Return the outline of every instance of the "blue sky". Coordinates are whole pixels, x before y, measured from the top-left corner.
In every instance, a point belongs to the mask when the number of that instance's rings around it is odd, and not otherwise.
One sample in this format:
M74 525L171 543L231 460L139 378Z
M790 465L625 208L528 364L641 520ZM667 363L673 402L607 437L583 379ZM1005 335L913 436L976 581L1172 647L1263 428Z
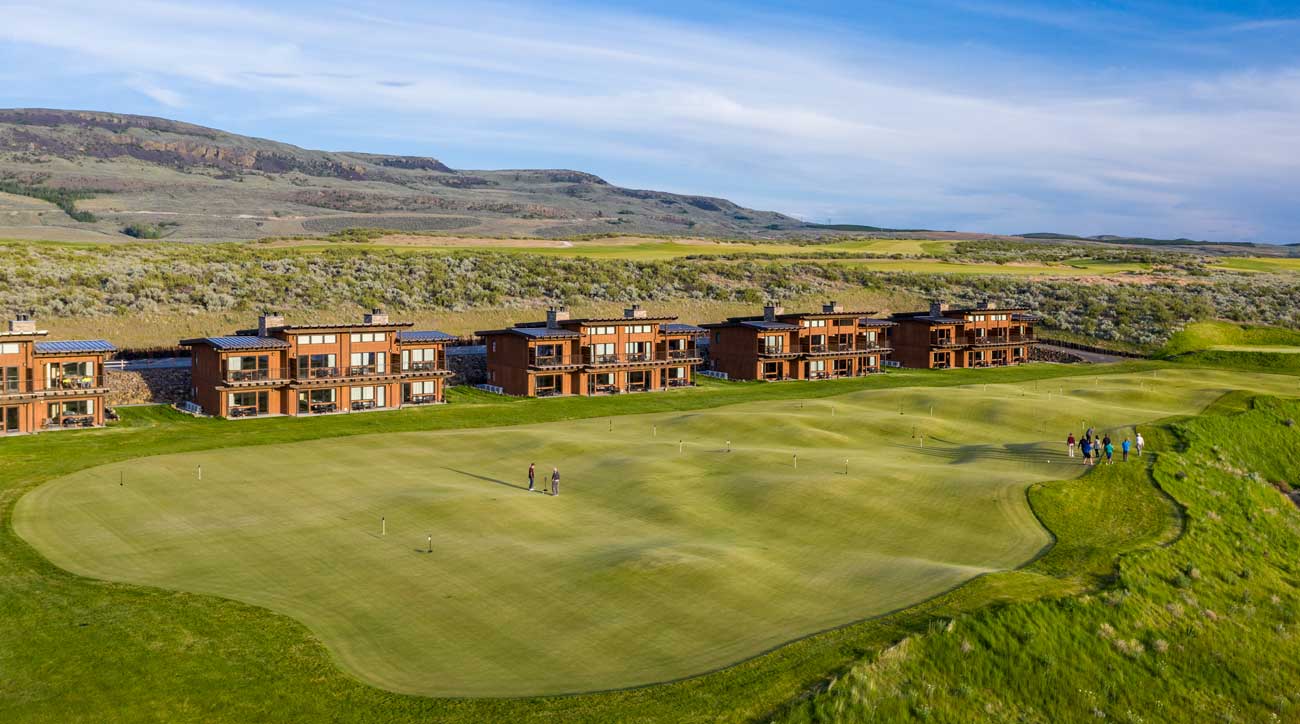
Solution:
M905 2L513 2L260 3L117 0L111 3L0 0L0 105L104 110L164 116L315 148L434 156L456 168L577 168L626 186L719 196L816 221L1016 233L1038 230L1300 243L1300 2L1012 2L1008 0L912 0Z

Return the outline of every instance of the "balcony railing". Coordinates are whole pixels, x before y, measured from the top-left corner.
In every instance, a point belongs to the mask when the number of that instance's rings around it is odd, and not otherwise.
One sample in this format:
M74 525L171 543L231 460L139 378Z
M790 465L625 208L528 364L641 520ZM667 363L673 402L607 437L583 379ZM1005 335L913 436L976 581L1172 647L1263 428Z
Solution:
M411 361L404 369L404 371L422 372L437 371L441 369L437 361Z
M106 381L104 375L78 375L55 378L51 380L33 380L29 379L7 380L0 380L0 396L11 395L24 395L47 392L52 393L74 393L106 388Z
M796 349L802 354L816 355L821 354L835 354L881 352L889 349L888 343L882 340L870 341L864 339L852 343L842 342L837 342L821 344L812 344L797 346Z
M338 379L369 377L380 375L395 374L395 372L387 369L381 371L377 365L361 365L359 366L337 367L320 367L298 368L293 374L294 379L303 380Z
M225 381L229 383L252 383L282 380L286 378L287 369L282 368L270 369L234 370L227 370L225 374Z
M582 358L578 356L559 354L549 354L545 355L533 353L530 353L529 366L536 367L561 367L582 364Z
M429 393L410 395L405 399L403 404L414 405L418 405L435 404L439 402L438 395Z
M698 359L702 357L697 349L689 348L687 349L671 349L666 351L666 359L671 360Z
M657 358L653 352L610 354L597 354L589 352L584 352L584 362L588 365L613 365L646 363L658 361L666 361L666 358Z

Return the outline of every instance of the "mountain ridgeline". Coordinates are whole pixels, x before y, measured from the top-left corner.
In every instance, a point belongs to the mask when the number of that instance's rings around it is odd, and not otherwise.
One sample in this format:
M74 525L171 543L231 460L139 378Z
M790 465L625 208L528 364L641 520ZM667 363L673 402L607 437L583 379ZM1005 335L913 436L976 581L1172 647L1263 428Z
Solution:
M74 240L123 237L123 229L165 226L168 237L190 240L239 240L270 236L323 235L351 228L382 228L403 231L452 231L469 235L558 237L582 234L621 233L755 237L816 233L815 228L786 215L741 207L725 199L617 187L592 174L569 170L457 170L434 158L311 150L167 119L97 112L36 109L0 109L0 235Z

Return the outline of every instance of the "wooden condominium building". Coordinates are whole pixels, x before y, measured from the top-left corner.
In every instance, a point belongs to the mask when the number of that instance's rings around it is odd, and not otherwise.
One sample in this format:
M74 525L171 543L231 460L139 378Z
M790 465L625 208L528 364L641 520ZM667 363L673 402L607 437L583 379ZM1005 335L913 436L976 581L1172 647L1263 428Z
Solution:
M438 331L410 331L411 323L393 322L381 310L375 310L357 324L287 325L282 315L261 315L258 328L224 336L182 340L180 344L192 350L192 399L208 415L231 418L280 415L298 416L395 408L444 402L444 383L452 374L447 364L445 347L454 337Z
M107 392L103 368L104 360L116 349L104 340L46 341L47 332L38 330L35 322L22 314L8 323L7 331L0 331L0 434L22 433L101 426L105 416L104 397Z
M898 324L893 331L894 358L904 367L941 369L1001 366L1024 363L1029 357L1028 351L1035 343L1035 323L1040 319L1023 307L1001 306L985 303L970 309L949 309L944 303L934 302L928 312L895 314L892 319Z
M677 316L652 316L636 304L621 317L572 319L565 308L551 308L545 322L521 323L505 329L480 331L487 349L488 382L510 395L541 397L567 395L583 396L653 391L693 384L695 368L703 361L695 343L706 331L696 326L675 323Z
M730 379L775 381L788 379L811 380L861 376L880 371L884 358L891 352L886 332L894 322L870 318L871 312L846 312L841 305L830 301L818 312L785 313L781 306L767 305L762 316L734 317L724 322L702 325L710 332L709 355L713 370L727 374Z

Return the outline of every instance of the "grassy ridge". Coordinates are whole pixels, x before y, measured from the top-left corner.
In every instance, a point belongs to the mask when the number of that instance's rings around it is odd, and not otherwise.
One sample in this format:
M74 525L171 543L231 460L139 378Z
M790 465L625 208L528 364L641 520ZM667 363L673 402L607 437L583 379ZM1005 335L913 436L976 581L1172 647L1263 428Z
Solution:
M0 471L0 614L8 625L0 628L0 720L30 722L171 721L473 721L682 722L747 721L765 714L825 675L911 634L924 632L938 619L996 604L1079 591L1088 581L1056 577L1040 569L983 577L942 597L900 613L813 637L724 671L670 685L590 696L515 700L438 700L401 696L360 685L337 670L321 646L299 624L261 609L208 597L83 579L54 568L13 533L11 508L19 495L46 480L97 464L158 453L210 449L253 442L275 443L384 430L422 430L703 408L741 400L813 398L867 388L922 384L935 386L1052 379L1096 370L1042 366L1003 370L892 374L884 378L827 383L767 385L711 385L691 393L595 400L509 401L468 393L444 409L311 420L272 420L231 423L184 419L150 407L132 411L119 428L3 441L5 462ZM1121 504L1135 508L1137 544L1150 540L1169 509L1140 486L1105 508L1114 515ZM1079 547L1058 546L1058 555L1102 563L1112 542L1081 540ZM1117 371L1160 370L1168 365L1137 363L1108 368ZM1034 505L1053 530L1067 531L1050 518L1052 506L1040 506L1033 490ZM1081 533L1095 529L1086 518L1074 526ZM1081 497L1097 499L1096 489Z
M1300 705L1292 683L1300 673L1300 591L1296 591L1300 547L1300 512L1274 488L1300 470L1300 430L1291 421L1300 416L1300 402L1265 399L1234 415L1209 415L1174 425L1165 438L1176 444L1156 460L1153 479L1187 512L1187 533L1173 544L1123 556L1113 581L1097 595L1042 601L958 617L947 626L907 640L857 666L830 691L803 702L780 718L782 722L951 721L1001 721L1052 722L1106 719L1124 722L1252 722L1296 720ZM1036 505L1065 511L1081 502L1036 497Z
M1191 352L1211 350L1217 347L1237 346L1248 347L1273 346L1300 346L1300 330L1277 327L1238 324L1229 322L1208 321L1190 324L1172 336L1162 350L1162 356L1171 357Z

